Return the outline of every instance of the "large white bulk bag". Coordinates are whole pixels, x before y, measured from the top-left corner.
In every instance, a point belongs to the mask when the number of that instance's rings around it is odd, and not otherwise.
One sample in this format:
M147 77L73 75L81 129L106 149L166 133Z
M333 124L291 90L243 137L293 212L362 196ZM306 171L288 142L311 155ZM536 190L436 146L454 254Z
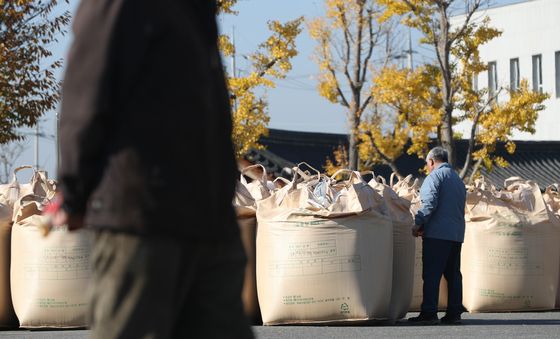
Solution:
M549 209L555 216L560 221L560 193L558 184L552 184L547 187L543 196L547 205ZM560 310L560 275L559 276L559 285L557 291L556 303L555 307ZM558 273L560 274L560 269Z
M11 298L10 285L10 253L11 231L12 227L11 223L12 211L11 207L0 197L0 327L16 327L18 322L14 312Z
M22 195L32 193L35 176L33 176L31 182L26 184L20 184L17 177L17 173L24 169L32 169L32 166L22 166L14 169L11 182L7 184L0 185L0 327L4 327L9 328L18 326L18 321L13 307L10 286L10 269L11 239L12 223L14 206L18 200Z
M393 230L393 268L391 298L391 303L389 313L389 319L392 321L405 317L409 310L412 299L414 277L415 255L415 240L410 231L415 224L410 211L411 201L399 196L390 186L386 185L384 179L380 176L381 182L375 181L375 173L373 179L368 183L376 192L382 196L387 206L392 220Z
M247 263L245 269L245 275L242 293L242 300L245 313L253 324L259 324L261 321L256 284L256 201L270 196L270 192L274 187L273 183L268 180L266 169L261 165L256 165L246 166L241 172L239 181L237 182L236 191L234 196L233 203L237 216L237 221L240 228L240 235L247 258ZM262 175L260 178L249 182L245 179L245 173L253 169L260 169Z
M523 181L518 178L509 178L505 183L506 190L496 191L493 187L485 188L480 182L469 188L467 198L466 231L461 260L462 264L464 305L471 312L550 310L554 308L558 286L560 250L560 226L557 220L547 208L538 185L531 181Z
M44 225L47 221L47 217L41 215L41 211L48 199L31 194L19 199L19 207L15 214L15 222L12 229L11 254L11 289L13 305L22 328L79 328L87 326L86 317L88 306L87 290L91 275L90 258L92 239L89 230L69 231L64 227L54 227L48 235L44 236ZM41 185L46 191L46 196L52 196L53 192L49 183L42 180Z
M270 197L257 202L257 286L262 318L265 325L298 323L326 323L355 321L387 318L391 294L392 266L392 231L391 220L384 207L383 200L356 172L351 172L351 180L335 184L332 179L319 174L309 177L305 182L298 182L298 171L295 167L294 181L273 193Z

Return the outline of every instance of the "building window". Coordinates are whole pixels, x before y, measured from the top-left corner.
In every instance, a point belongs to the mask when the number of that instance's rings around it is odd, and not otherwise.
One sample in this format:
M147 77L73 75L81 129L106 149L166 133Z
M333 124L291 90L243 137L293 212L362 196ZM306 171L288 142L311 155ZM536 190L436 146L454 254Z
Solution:
M510 59L510 88L513 92L518 90L520 85L519 70L519 59L517 58L514 58Z
M533 89L535 92L539 92L542 93L543 91L542 80L542 57L539 53L539 55L533 55L532 58L532 69Z
M494 101L494 97L497 93L497 63L494 61L488 63L488 91L490 100Z
M556 67L556 78L555 76L556 82L556 97L559 98L560 98L560 51L556 51L558 52L554 53L554 63Z

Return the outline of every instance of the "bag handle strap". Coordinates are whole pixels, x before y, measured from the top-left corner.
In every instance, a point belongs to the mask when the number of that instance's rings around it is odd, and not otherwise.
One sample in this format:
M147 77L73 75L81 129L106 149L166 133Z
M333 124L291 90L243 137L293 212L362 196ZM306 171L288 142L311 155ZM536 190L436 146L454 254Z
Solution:
M305 162L300 162L294 167L292 169L294 173L292 180L292 184L294 188L298 178L300 177L304 180L303 181L308 183L309 184L314 184L320 181L322 177L322 176L321 172ZM301 166L305 166L304 165L316 173L315 175L311 175L302 170Z
M304 162L302 162L293 167L292 168L293 175L291 181L281 177L277 177L273 182L276 183L276 181L283 181L286 185L278 190L274 196L276 206L280 206L284 200L284 199L289 193L297 188L297 180L301 177L305 182L309 182L313 177L303 171L300 167L303 165L305 165L317 172L317 181L320 180L320 172L315 169L308 164Z
M257 168L261 168L262 172L261 180L260 178L261 183L266 184L268 178L267 174L266 169L263 165L259 164L255 164L246 167L241 171L240 178L241 183L245 185L247 184L247 182L244 176L249 170Z
M374 171L372 170L368 170L364 171L361 171L360 174L363 178L364 175L372 175L372 178L375 179L376 177L376 175Z
M273 180L273 182L275 185L277 181L281 181L286 185L290 183L291 182L287 179L283 177L278 177Z
M346 173L350 174L349 178L347 181L347 186L349 186L356 180L359 182L364 182L364 180L361 175L360 172L351 170L349 169L339 169L329 178L334 181L335 179L339 174Z
M377 178L378 182L383 183L381 184L386 185L386 183L387 185L386 180L383 176L379 175L375 178Z
M35 173L36 172L33 166L29 165L23 165L25 166L20 166L15 168L12 173L12 184L14 183L18 183L17 177L17 173L24 169L33 169Z
M46 198L54 198L55 189L56 188L51 186L49 181L47 175L45 171L35 171L35 172L32 178L31 182L34 194L38 194L36 188L40 186L44 193Z
M551 184L546 187L545 190L545 194L556 194L560 193L559 186L559 184L555 183L556 184Z
M304 166L306 166L314 172L318 173L317 174L317 177L320 177L321 173L320 171L310 165L306 162L299 162L294 168L298 174L304 178L304 179L309 178L309 175L304 172L301 167Z
M361 171L360 174L362 177L363 179L364 175L370 175L372 176L372 180L369 182L371 183L373 182L377 184L378 182L377 177L374 171L372 170L369 170L365 171Z
M415 189L419 189L420 185L419 184L419 179L417 178L416 177L413 183L412 182L411 188Z
M398 182L399 180L400 182L401 178L396 172L392 172L390 176L389 184L391 188L392 187L396 184L395 179L396 176Z
M542 193L537 183L531 180L527 181L527 183L531 185L535 199L535 212L546 211L547 209L545 201Z
M510 177L504 180L504 187L506 188L513 184L518 183L522 183L526 181L522 178L517 176L512 176L514 177Z
M25 169L30 169L34 170L34 177L36 172L34 167L30 165L23 165L25 166L20 166L15 168L12 173L12 179L9 185L9 189L7 195L7 200L9 204L13 206L17 201L19 199L20 191L20 184L17 178L17 173ZM33 176L32 179L33 181Z
M397 189L399 187L414 188L415 185L417 185L418 179L412 180L414 179L412 174L410 174L403 178L401 177L400 176L398 181L391 186L393 188L394 185ZM393 177L390 181L394 180L394 175Z

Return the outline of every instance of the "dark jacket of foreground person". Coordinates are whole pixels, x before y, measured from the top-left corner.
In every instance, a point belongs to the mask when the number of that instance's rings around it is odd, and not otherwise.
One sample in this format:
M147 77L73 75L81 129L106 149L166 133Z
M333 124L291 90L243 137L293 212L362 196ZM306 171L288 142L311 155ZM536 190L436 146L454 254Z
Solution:
M102 2L87 1L79 11L74 23L75 42L68 57L69 61L63 88L60 135L62 164L59 173L59 180L64 197L64 208L71 213L86 213L86 225L96 229L111 229L139 234L162 234L192 237L227 237L239 233L231 203L234 190L236 169L231 139L231 123L229 103L224 81L224 76L216 41L215 2L202 0L176 1L164 0L156 2L115 0Z

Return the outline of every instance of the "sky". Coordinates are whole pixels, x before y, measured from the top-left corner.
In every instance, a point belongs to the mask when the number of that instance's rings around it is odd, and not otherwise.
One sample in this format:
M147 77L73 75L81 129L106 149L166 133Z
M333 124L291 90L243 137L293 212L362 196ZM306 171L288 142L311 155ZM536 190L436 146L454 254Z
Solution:
M311 58L316 45L303 25L304 29L296 41L299 54L292 60L293 68L286 78L276 82L276 88L267 90L265 94L269 104L270 128L301 131L332 133L347 133L347 124L343 107L329 102L318 95L316 91L318 68ZM324 15L323 0L239 0L235 8L239 15L226 15L218 19L219 28L222 33L230 35L234 32L237 53L236 60L237 69L242 72L248 69L243 56L255 51L259 43L264 42L269 35L267 20L277 20L284 22L301 16L310 19ZM46 114L41 120L39 128L45 137L40 138L39 147L39 167L46 170L51 178L56 178L56 110ZM414 63L417 64L433 58L433 53L427 46L417 46L418 35L413 34ZM34 137L29 137L26 143L26 151L16 160L16 166L25 165L33 165L35 151ZM54 57L65 59L73 37L69 32L53 47ZM69 10L72 14L76 11L79 0L70 0L68 4L60 5L58 11ZM521 2L521 0L492 0L492 6ZM64 73L64 67L56 75L62 80ZM28 175L22 174L20 181L28 180ZM232 60L228 58L223 61L230 67ZM24 129L25 134L30 134L34 130Z

